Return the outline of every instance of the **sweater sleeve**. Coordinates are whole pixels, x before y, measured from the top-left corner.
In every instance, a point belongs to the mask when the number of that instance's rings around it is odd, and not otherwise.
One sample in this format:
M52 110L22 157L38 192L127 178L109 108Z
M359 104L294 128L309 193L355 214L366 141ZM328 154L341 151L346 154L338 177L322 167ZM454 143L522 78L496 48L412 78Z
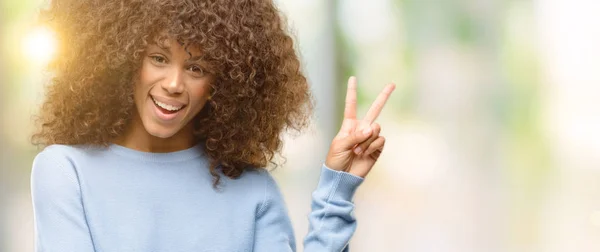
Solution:
M309 216L309 231L304 240L304 247L305 251L349 251L348 244L356 228L356 220L353 213L354 207L352 199L356 190L364 179L346 172L338 171L333 170L323 165L318 185L312 196L312 210Z
M304 252L348 251L348 243L356 228L356 223L353 213L354 206L351 200L357 187L362 183L363 179L347 173L333 170L323 165L317 189L313 192L312 205L312 210L309 216L309 231L304 240ZM275 251L296 251L296 247L293 230L283 198L275 181L268 175L264 202L258 211L256 225L254 251L258 252Z
M31 188L35 225L35 251L40 252L92 252L94 249L89 229L85 217L77 174L73 166L64 155L51 146L49 146L35 157L32 168L31 179Z

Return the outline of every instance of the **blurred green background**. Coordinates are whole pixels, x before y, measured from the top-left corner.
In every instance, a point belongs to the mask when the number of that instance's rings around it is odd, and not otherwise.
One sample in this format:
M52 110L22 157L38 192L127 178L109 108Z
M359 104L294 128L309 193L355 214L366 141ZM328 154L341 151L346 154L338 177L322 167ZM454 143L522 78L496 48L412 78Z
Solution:
M316 185L320 166L341 119L346 79L355 74L359 82L359 104L362 115L386 83L394 81L398 86L378 120L387 140L384 154L355 197L358 228L351 242L352 251L600 251L600 81L600 2L592 0L384 0L362 1L278 0L278 4L288 20L317 102L313 127L301 136L289 136L283 152L288 161L274 172L286 198L298 241L306 235L311 191ZM31 163L37 151L29 142L33 127L31 119L42 99L43 86L49 75L42 70L48 57L52 57L51 31L40 28L35 21L37 13L46 3L39 0L0 0L0 158L0 251L33 251L33 218L29 186Z

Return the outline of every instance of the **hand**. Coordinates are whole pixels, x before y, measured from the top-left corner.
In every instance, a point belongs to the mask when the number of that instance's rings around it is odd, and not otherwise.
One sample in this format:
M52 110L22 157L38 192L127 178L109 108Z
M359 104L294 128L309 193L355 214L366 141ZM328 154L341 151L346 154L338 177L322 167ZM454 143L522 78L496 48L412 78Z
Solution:
M359 176L364 178L369 172L381 154L385 143L385 138L379 135L381 129L379 125L374 122L380 113L393 90L395 89L395 84L388 84L372 104L365 117L361 120L356 119L356 111L357 97L356 93L357 85L356 77L349 77L348 84L343 122L340 130L333 140L326 159L325 165L331 169L348 172L354 175Z

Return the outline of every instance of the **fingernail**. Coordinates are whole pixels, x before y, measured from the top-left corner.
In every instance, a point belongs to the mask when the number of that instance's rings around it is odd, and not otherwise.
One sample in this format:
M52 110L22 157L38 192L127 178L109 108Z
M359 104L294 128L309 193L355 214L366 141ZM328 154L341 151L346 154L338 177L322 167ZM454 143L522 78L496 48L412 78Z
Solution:
M361 153L362 150L361 147L356 147L358 148L355 148L354 152L356 153L354 154L358 154L357 155Z
M365 129L362 131L363 134L366 135L370 134L371 130L370 127Z

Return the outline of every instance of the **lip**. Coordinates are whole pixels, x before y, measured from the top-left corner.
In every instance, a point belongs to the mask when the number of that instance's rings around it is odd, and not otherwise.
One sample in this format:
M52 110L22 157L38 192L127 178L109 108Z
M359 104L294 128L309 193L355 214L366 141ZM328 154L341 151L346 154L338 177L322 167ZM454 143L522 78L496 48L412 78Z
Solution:
M161 111L151 97L149 100L148 98L148 106L149 106L153 107L151 109L153 112L156 118L165 123L170 123L175 122L175 119L184 115L185 108L181 108L180 110L175 113L170 114L166 114Z
M187 105L186 103L181 102L158 96L150 95L151 99L153 99L162 103L163 103L176 107L183 107Z

